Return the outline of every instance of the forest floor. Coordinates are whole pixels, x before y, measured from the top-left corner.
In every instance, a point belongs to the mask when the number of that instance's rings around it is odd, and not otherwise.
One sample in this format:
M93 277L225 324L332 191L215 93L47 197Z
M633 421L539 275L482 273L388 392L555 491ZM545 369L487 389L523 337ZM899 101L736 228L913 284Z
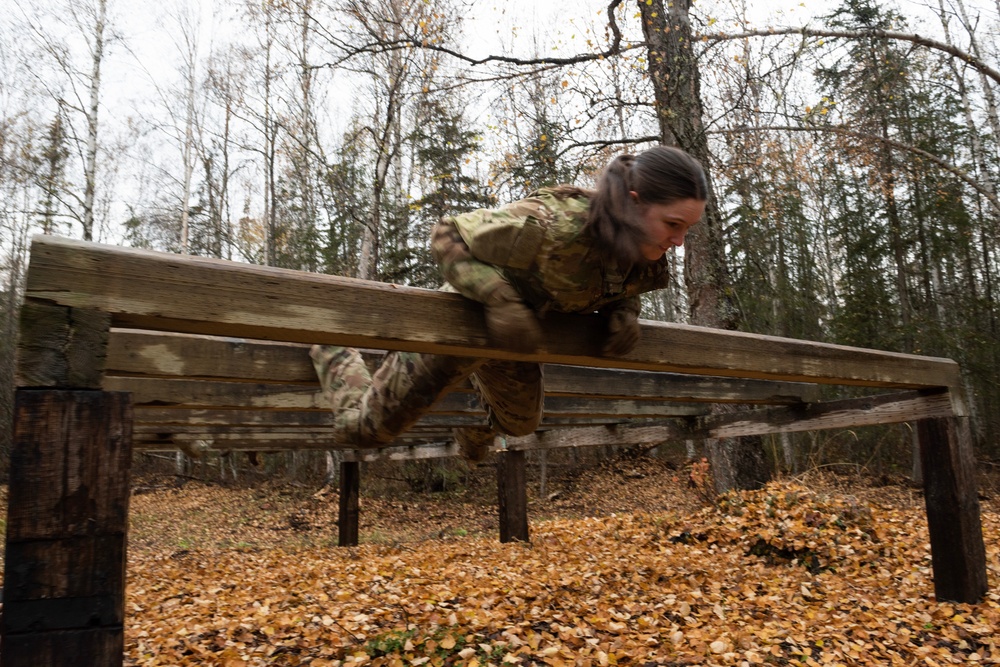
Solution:
M658 459L622 457L601 463L553 468L544 499L534 479L529 490L530 544L499 544L492 467L483 465L451 479L452 491L429 494L409 492L368 471L362 480L361 546L337 549L337 492L296 483L219 484L140 474L132 486L126 604L126 665L313 665L496 665L905 665L1000 664L1000 479L984 478L981 502L990 591L979 605L935 601L922 492L894 479L813 473L772 483L766 489L713 499L691 480L692 468L676 468Z

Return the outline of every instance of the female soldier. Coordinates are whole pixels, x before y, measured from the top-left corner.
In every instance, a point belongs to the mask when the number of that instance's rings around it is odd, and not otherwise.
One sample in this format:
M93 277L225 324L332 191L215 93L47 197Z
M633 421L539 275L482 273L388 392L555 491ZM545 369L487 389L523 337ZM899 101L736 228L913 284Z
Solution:
M566 185L540 189L527 198L494 210L481 210L443 219L432 231L432 251L447 283L443 288L482 303L492 344L527 354L536 350L541 338L540 321L548 310L567 313L602 313L608 331L602 354L623 356L632 350L639 340L640 294L667 286L669 274L665 252L682 244L689 228L698 222L705 210L708 188L704 171L698 161L679 149L657 146L638 155L621 155L606 166L594 191ZM388 354L372 377L356 349L315 345L310 352L322 385L335 413L334 441L340 446L377 447L390 443L429 410L434 403L470 376L487 412L489 427L456 429L455 436L465 456L477 460L486 454L496 432L522 436L533 432L541 420L543 396L542 367L536 363L396 352Z

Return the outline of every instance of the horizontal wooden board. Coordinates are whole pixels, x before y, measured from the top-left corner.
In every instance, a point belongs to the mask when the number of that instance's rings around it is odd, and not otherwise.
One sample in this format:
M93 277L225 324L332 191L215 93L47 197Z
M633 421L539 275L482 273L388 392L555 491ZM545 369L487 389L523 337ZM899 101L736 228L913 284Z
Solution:
M328 410L282 410L200 409L141 407L135 409L135 422L137 426L205 425L258 426L262 427L279 426L320 426L330 428L333 424L333 413ZM550 417L568 417L591 418L603 417L630 418L644 417L657 418L700 416L708 413L707 405L639 401L582 399L563 397L546 398L545 414ZM485 413L479 406L450 405L447 397L433 409L432 414L457 416L466 415L481 415Z
M480 307L454 294L201 258L143 251L39 235L33 240L27 286L28 296L64 305L97 309L111 313L113 326L301 343L323 343L592 366L665 371L691 374L871 386L915 388L960 386L958 366L950 360L840 346L676 324L642 321L642 338L636 349L624 358L605 358L598 355L604 329L596 316L559 316L550 314L545 320L541 351L529 356L492 348L489 344Z
M219 379L266 383L315 384L317 380L308 353L309 346L285 343L269 343L252 340L120 329L111 332L107 368L107 375L143 376L194 379ZM725 378L545 364L546 394L560 396L601 396L605 397L780 404L811 402L819 398L819 390L815 384ZM366 351L365 356L371 366L377 366L383 353ZM471 385L465 383L464 390L471 391Z
M740 393L733 386L747 383L741 380L706 378L689 378L681 375L635 372L636 378L628 377L629 371L609 371L605 381L600 380L600 369L571 369L596 371L593 377L557 372L553 378L546 378L546 412L550 414L682 416L703 413L706 408L684 403L670 404L675 401L732 402ZM112 376L104 378L104 390L130 392L136 407L273 409L278 410L327 410L329 405L317 385L304 385ZM783 404L798 403L802 396L816 393L797 383L771 383L764 381L753 381L748 384L767 385L771 387L749 388L742 402L754 403L761 402ZM456 392L440 400L433 410L439 413L482 413L475 394ZM780 385L794 385L798 390L798 396L778 393Z
M953 403L947 393L902 392L894 394L827 402L801 407L777 407L703 417L687 422L678 422L647 426L618 425L602 427L568 428L527 436L507 439L509 449L543 449L576 446L651 444L670 441L715 438L724 438L842 428L851 428L903 422L951 415Z

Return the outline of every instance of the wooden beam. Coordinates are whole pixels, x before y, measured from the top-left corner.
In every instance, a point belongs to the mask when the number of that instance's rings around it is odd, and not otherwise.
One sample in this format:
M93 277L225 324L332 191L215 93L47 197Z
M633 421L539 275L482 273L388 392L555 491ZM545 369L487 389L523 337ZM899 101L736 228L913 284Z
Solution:
M105 377L104 388L110 391L126 391L132 394L136 406L168 406L188 408L208 408L225 407L282 410L329 410L328 402L316 384L273 384L246 382L223 382L200 380L156 378L115 377Z
M223 426L227 425L240 426L309 426L333 428L333 414L329 409L313 410L274 410L191 408L168 408L135 406L135 426L165 426L188 425Z
M316 374L310 358L308 345L138 330L111 329L107 364L108 374L168 377L232 379L249 380L266 383L317 384Z
M308 354L308 346L195 335L114 329L111 334L107 371L109 375L141 376L192 379L226 379L261 383L318 384ZM579 367L547 364L545 370L547 395L563 397L596 396L625 399L636 398L649 399L784 404L813 402L819 399L819 388L814 384L690 376L679 374ZM372 364L377 365L382 354L365 354ZM472 392L468 383L464 390Z
M296 426L318 426L333 427L333 413L329 410L280 410L166 408L138 406L135 410L136 425L169 425ZM667 402L609 399L578 399L570 397L546 397L545 414L551 417L652 418L687 417L708 414L708 406L702 402L689 404ZM435 405L431 414L453 416L486 414L475 400L471 406L464 396L452 394ZM452 396L463 400L451 401Z
M338 531L338 545L342 547L347 546L356 546L359 542L359 524L360 464L355 461L345 461L340 464L340 481Z
M792 382L696 376L673 373L582 367L548 364L544 368L547 401L549 396L601 396L607 398L685 401L701 401L731 403L798 404L820 400L820 391L817 385L798 382Z
M529 542L529 529L527 515L527 492L525 455L523 451L501 451L496 454L496 463L498 494L498 512L500 543L507 543L516 541Z
M745 436L870 426L905 422L934 417L948 417L953 415L953 401L947 392L926 393L922 392L902 392L889 394L819 403L808 406L760 409L738 413L713 415L699 418L691 429L691 438L731 438Z
M320 411L329 413L329 405L319 388L313 385L267 384L248 382L223 382L166 378L113 377L105 377L104 388L109 391L126 391L131 393L137 409L136 418L142 421L149 408L177 410L174 420L182 414L180 410L200 411L229 407L235 412L242 410ZM678 403L653 397L646 399L628 399L608 398L598 395L585 397L547 395L545 399L545 413L552 416L581 417L619 416L624 417L680 417L704 414L709 410L703 403ZM480 415L486 414L475 394L455 392L441 399L430 411L435 414ZM240 424L241 416L233 413L233 424ZM592 391L600 391L600 383L591 384Z
M799 407L777 407L703 417L681 422L659 424L654 426L636 426L620 425L603 427L571 428L508 439L508 448L515 450L530 449L546 449L575 446L652 444L680 440L733 437L869 426L953 415L953 402L947 393L902 392L892 394L834 401Z
M935 592L937 600L977 604L987 591L986 555L982 531L972 443L967 418L933 418L919 421L917 427L924 481L925 498L931 545Z
M0 624L0 661L6 667L65 666L78 665L83 658L88 665L120 666L123 662L125 562L131 453L131 406L127 395L93 391L27 390L16 391L4 572L4 608Z
M16 382L17 386L25 388L39 387L73 389L100 389L102 380L110 319L109 314L86 308L74 308L28 297L20 310L20 328Z
M41 235L33 240L26 294L63 305L109 312L114 326L302 343L323 343L577 365L832 384L911 388L947 387L960 388L959 366L949 360L676 324L642 321L642 338L636 349L624 358L599 357L604 327L592 316L547 316L541 350L529 356L490 347L480 306L454 294L216 260L110 246ZM963 405L956 403L956 412L962 415Z
M396 446L379 449L367 450L348 450L343 452L343 461L369 462L382 460L405 461L455 457L460 454L458 445L452 441L447 442L405 446Z

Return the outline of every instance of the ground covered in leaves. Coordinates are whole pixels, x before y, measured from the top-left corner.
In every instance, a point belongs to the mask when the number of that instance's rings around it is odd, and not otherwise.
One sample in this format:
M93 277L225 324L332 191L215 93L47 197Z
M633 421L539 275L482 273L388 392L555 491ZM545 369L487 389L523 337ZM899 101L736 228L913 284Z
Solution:
M531 500L531 544L498 544L488 482L471 477L463 490L439 496L389 494L362 500L362 546L336 549L336 493L291 484L230 488L193 482L180 489L151 483L132 497L126 628L126 665L393 665L907 665L1000 664L1000 512L987 491L982 504L991 593L977 606L935 601L922 494L903 485L873 487L867 480L809 477L775 483L760 491L729 495L710 505L687 476L655 460L619 460L553 481L546 497Z

